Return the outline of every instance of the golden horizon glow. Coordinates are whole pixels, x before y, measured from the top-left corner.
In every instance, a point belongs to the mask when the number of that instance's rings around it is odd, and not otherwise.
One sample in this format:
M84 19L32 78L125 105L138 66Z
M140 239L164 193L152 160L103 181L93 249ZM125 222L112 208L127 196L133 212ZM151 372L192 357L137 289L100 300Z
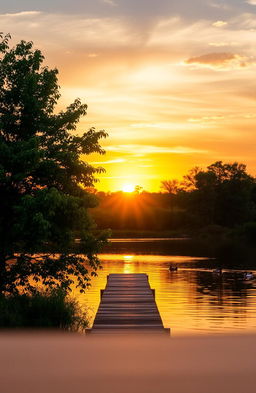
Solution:
M106 150L106 156L92 155L83 158L96 166L103 166L107 171L99 176L100 182L96 184L97 189L105 191L117 191L125 184L136 184L148 191L160 191L161 180L176 178L180 179L194 166L205 167L218 160L229 162L239 161L247 164L249 174L256 175L255 134L256 123L255 104L255 80L256 56L252 43L256 39L255 1L236 2L233 6L229 0L202 3L201 0L172 2L159 0L156 7L152 1L147 7L147 0L116 1L116 7L100 0L83 2L75 0L71 3L66 0L62 1L61 9L55 8L54 3L34 1L34 9L28 9L28 1L20 0L15 8L3 3L0 16L1 30L12 34L14 43L22 39L34 42L36 48L41 49L46 58L45 64L59 69L59 81L62 96L57 109L61 110L78 97L88 105L88 115L78 124L78 132L82 133L94 125L96 129L105 129L110 137L101 142Z

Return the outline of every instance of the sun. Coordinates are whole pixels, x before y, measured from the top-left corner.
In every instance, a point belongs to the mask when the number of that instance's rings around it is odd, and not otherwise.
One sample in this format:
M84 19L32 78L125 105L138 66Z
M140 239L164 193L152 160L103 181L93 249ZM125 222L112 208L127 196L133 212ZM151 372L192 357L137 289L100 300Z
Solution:
M124 186L123 184L122 190L123 192L130 193L134 192L135 188L135 186L131 184L125 184Z

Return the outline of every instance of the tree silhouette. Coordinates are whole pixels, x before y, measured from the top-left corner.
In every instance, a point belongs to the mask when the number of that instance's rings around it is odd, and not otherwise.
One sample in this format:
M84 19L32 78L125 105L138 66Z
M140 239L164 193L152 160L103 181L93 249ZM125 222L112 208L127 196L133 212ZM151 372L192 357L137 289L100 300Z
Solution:
M178 180L177 179L174 179L170 180L163 180L161 183L161 189L162 189L170 194L177 194L178 190L179 190L180 184Z
M219 224L225 226L234 226L255 218L255 207L252 198L252 193L255 187L255 179L246 173L246 165L237 163L222 163L222 161L218 161L208 166L206 171L201 170L194 176L195 182L195 189L191 195L192 205L189 207L197 214L203 218L203 223L208 224Z

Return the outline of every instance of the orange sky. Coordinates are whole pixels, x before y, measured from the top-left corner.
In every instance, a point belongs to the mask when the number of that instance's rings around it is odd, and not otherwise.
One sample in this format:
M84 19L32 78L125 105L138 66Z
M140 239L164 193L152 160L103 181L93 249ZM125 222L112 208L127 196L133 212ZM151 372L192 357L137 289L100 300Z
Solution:
M138 2L125 0L103 0L85 1L75 0L71 2L57 0L54 7L49 0L42 1L20 0L0 7L1 31L12 33L13 43L21 39L33 40L36 47L40 48L46 56L46 64L57 67L60 72L59 79L62 95L59 106L63 107L79 96L88 106L88 114L79 124L79 133L93 125L99 129L104 128L110 135L104 143L107 152L105 156L91 156L90 161L105 168L107 172L102 175L98 188L105 191L122 189L124 184L137 184L149 191L159 191L161 179L180 178L193 166L206 166L217 160L230 161L238 160L247 164L250 173L256 174L255 137L256 112L255 107L255 79L256 57L254 46L256 39L256 0L226 0L222 1L194 0L193 4L187 0L176 2L158 1L158 9L152 0Z

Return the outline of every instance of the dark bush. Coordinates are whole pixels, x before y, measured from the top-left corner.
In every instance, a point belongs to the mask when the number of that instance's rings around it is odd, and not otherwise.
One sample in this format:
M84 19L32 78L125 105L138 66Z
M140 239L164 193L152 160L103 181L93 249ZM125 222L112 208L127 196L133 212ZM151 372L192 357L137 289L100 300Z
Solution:
M81 310L81 308L76 300L69 298L61 289L49 292L42 292L31 295L23 294L25 295L1 296L0 299L0 328L54 328L72 331L84 331L88 324L85 312Z

